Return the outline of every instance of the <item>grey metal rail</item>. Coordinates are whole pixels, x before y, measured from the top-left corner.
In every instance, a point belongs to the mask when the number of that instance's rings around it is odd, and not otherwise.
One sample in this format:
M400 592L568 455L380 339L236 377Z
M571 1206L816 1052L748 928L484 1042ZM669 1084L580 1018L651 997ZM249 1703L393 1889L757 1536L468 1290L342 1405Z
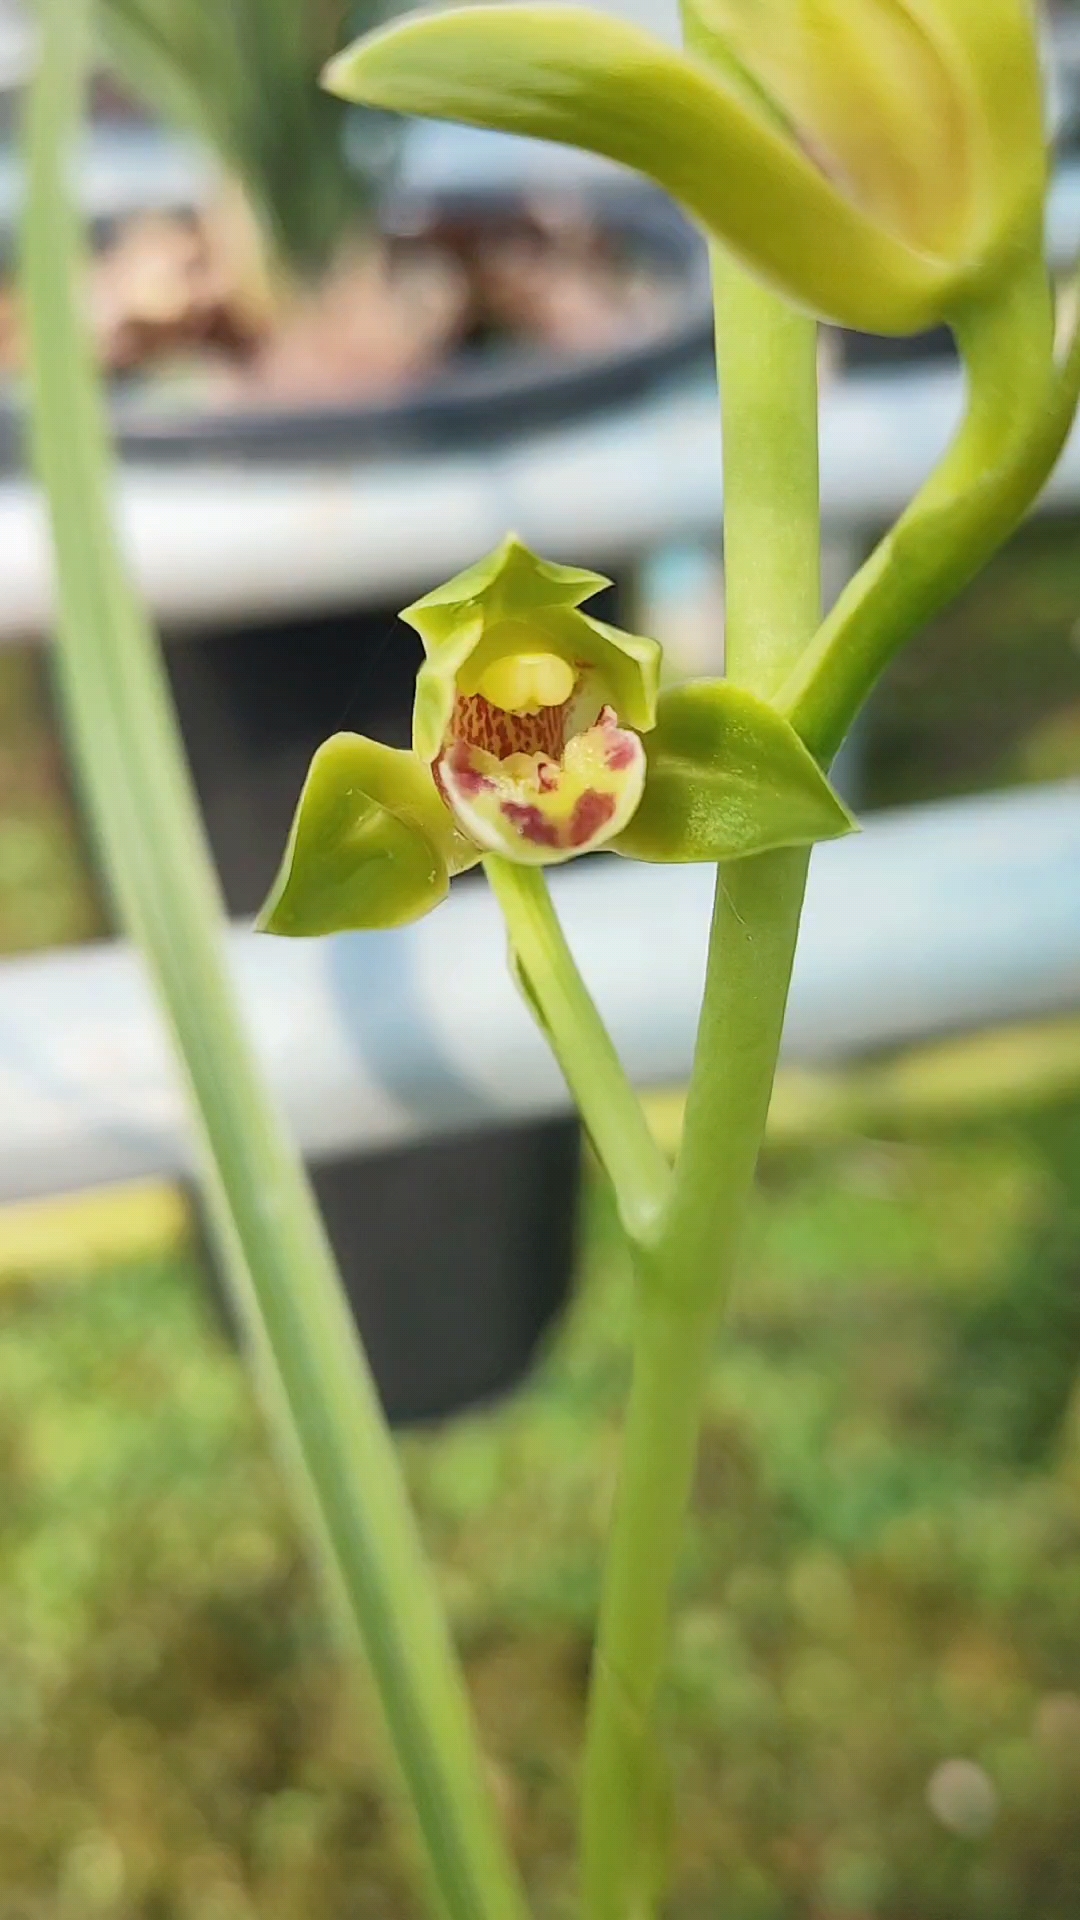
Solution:
M785 1037L786 1060L823 1061L944 1032L1080 1007L1080 782L876 816L861 836L817 850ZM435 916L400 932L291 943L234 931L229 953L262 1057L303 1148L313 1158L558 1112L568 1105L560 1077L507 977L496 907L484 886L464 881ZM147 986L134 956L124 946L101 946L0 963L0 1200L189 1167L190 1149L183 1099ZM553 882L574 948L635 1080L644 1085L677 1084L689 1067L709 914L711 875L704 868L645 868L606 857L557 872Z

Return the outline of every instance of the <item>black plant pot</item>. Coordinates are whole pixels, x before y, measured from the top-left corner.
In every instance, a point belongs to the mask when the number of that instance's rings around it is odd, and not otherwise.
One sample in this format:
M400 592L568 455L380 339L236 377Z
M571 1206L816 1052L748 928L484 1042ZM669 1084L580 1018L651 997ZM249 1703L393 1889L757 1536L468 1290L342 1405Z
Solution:
M374 457L476 446L595 414L664 387L675 375L713 363L713 320L708 255L700 235L666 197L648 185L608 185L582 202L615 251L647 267L672 290L664 322L644 337L570 354L512 343L474 342L410 391L385 400L368 397L330 405L288 404L202 410L151 382L117 383L111 398L115 441L127 460L152 462L217 459L244 462ZM495 189L402 196L387 206L382 224L388 235L503 228L529 207L519 194ZM21 394L0 386L0 470L23 459L24 417Z
M341 1263L350 1297L388 1413L398 1423L432 1419L501 1395L526 1373L542 1337L565 1303L571 1276L580 1155L577 1126L556 1122L474 1134L432 1146L326 1164L313 1172L316 1190Z

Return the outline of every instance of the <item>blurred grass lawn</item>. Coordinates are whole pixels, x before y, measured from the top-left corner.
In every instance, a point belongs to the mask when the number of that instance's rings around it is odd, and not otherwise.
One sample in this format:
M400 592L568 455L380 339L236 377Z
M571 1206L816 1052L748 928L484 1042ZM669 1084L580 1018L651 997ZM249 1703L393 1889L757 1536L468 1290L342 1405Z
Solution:
M676 1917L841 1920L1073 1920L1080 1906L1080 1428L1073 1384L1080 1350L1080 1108L923 1141L861 1142L769 1159L732 1333L719 1348L679 1600L666 1716L680 1820ZM343 1689L247 1390L193 1255L98 1270L87 1285L7 1283L0 1291L0 1915L248 1920L394 1920L413 1913L370 1704ZM578 1305L530 1389L504 1408L406 1442L408 1467L470 1669L503 1801L545 1920L573 1914L568 1868L574 1777L601 1534L610 1499L626 1370L627 1275L604 1195L591 1193ZM948 1828L926 1805L934 1770L960 1758L970 1767L937 1777Z
M679 1833L673 1920L1077 1920L1080 1892L1080 1102L1064 1096L1023 1116L902 1131L772 1151L764 1169L733 1326L717 1351L694 1512L679 1591L665 1733L673 1758ZM55 1235L43 1259L0 1245L0 1920L413 1920L409 1865L371 1705L336 1662L241 1370L194 1250L173 1207L161 1255L87 1252ZM610 1501L626 1375L628 1276L605 1194L589 1188L577 1305L529 1389L505 1407L405 1441L407 1465L468 1665L493 1762L493 1782L527 1866L539 1920L570 1920L574 1778L601 1538ZM981 681L975 718L950 724L901 686L878 712L878 787L920 791L1033 771L1039 751L1072 752L1061 711L1080 699L1080 661L1066 629L1080 603L1080 557L1038 533L1027 599L1008 570L986 604L1013 609L995 706ZM75 835L39 674L28 656L0 656L0 948L85 937L101 923ZM1045 637L1024 669L1044 690L1006 740L994 716L1011 701L1029 618ZM941 668L961 696L969 629L959 622Z

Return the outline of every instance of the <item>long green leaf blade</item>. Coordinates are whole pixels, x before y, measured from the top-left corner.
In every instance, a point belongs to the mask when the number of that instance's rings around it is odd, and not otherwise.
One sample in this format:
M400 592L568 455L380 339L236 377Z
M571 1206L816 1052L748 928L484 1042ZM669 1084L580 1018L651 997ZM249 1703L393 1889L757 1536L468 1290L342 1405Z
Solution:
M113 476L103 405L74 295L81 268L81 240L66 185L89 48L91 0L45 0L43 59L30 108L30 194L24 245L37 463L47 496L58 566L60 684L89 810L125 927L142 950L186 1071L204 1159L207 1190L237 1302L281 1449L298 1472L328 1561L364 1639L445 1912L454 1920L525 1920L526 1906L491 1810L464 1689L402 1485L395 1453L307 1184L246 1039L224 967L218 895L154 637L126 574L109 508Z

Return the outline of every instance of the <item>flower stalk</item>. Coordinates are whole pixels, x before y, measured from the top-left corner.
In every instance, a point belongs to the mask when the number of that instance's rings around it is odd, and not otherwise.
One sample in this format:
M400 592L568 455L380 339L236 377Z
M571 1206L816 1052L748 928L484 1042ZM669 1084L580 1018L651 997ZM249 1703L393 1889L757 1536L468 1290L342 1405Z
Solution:
M730 1287L774 1076L808 862L807 852L795 848L737 861L718 872L704 995L681 1144L670 1193L652 1242L636 1251L638 1293L631 1396L599 1619L589 1706L582 1811L582 1887L584 1920L648 1920L663 1881L664 1784L656 1759L656 1709L665 1656L671 1591L693 1475L710 1351ZM791 659L812 636L820 611L820 530L818 517L816 327L720 257L716 261L718 350L723 379L727 670L734 683L767 689L777 670L772 649Z
M631 1243L645 1243L653 1236L670 1188L670 1169L651 1132L640 1101L629 1082L615 1048L580 975L560 925L544 876L534 869L492 855L484 862L487 877L504 915L513 963L523 990L557 1058L602 1165L612 1183L620 1218Z
M853 578L778 692L776 703L821 763L828 764L883 668L910 636L963 588L1020 521L1056 463L1071 427L1080 391L1080 326L1074 324L1063 354L1054 359L1055 314L1049 276L1040 252L1028 256L994 295L974 305L957 320L956 333L968 380L966 412L952 445L917 496Z

